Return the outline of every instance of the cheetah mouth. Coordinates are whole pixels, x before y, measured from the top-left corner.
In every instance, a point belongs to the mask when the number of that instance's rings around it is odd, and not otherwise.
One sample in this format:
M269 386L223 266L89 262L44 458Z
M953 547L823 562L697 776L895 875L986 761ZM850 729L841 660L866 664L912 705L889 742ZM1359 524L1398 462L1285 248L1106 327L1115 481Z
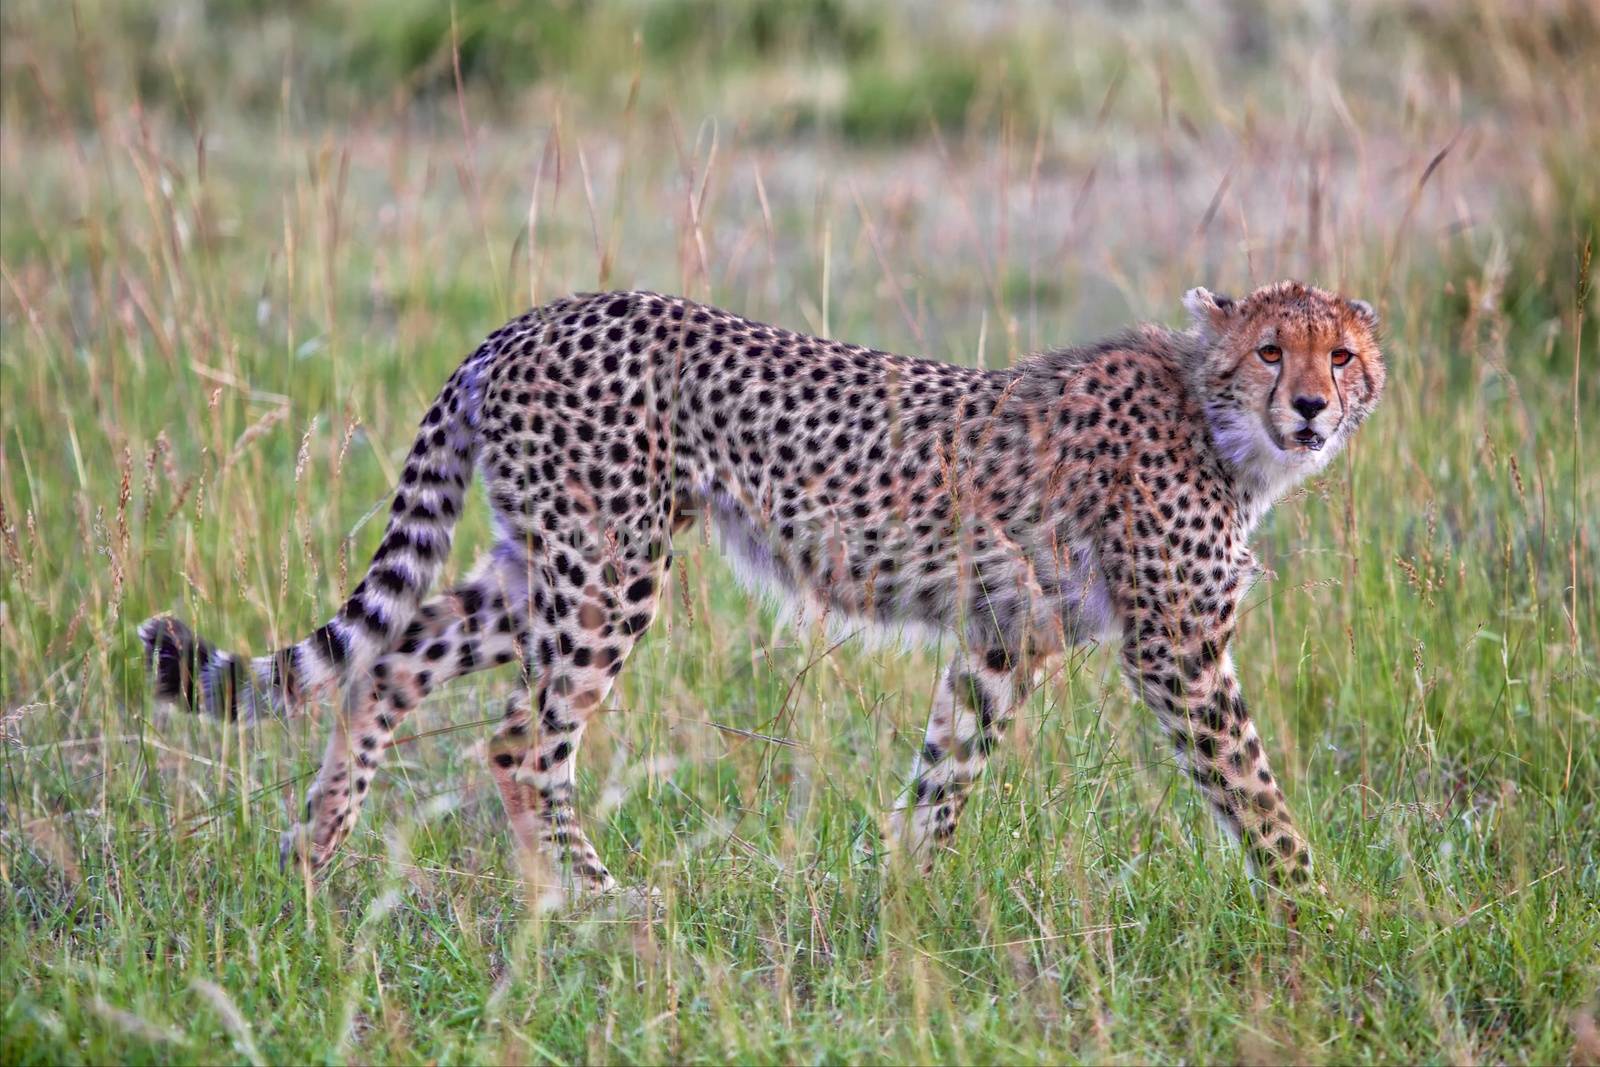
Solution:
M1309 428L1296 431L1293 437L1294 442L1311 452L1320 451L1325 443L1325 436Z

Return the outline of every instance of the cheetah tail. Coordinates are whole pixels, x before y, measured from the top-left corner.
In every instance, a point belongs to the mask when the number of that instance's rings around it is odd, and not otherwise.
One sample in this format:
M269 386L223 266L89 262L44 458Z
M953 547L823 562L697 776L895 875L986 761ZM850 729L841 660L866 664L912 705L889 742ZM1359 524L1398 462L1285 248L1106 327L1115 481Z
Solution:
M220 650L175 618L157 615L139 627L155 699L219 718L249 720L286 714L367 668L401 636L434 583L449 551L477 454L477 419L482 387L482 370L491 349L481 348L455 371L425 415L395 492L385 533L368 570L335 617L296 644L250 660Z

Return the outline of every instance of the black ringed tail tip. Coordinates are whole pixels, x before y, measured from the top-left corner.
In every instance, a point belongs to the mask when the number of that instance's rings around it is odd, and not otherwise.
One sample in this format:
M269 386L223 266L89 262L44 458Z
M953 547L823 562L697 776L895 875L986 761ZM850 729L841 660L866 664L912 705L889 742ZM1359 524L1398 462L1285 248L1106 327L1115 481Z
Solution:
M145 648L145 657L155 698L162 703L181 703L195 710L196 682L201 654L200 645L192 631L181 620L168 616L157 616L146 621L139 627L138 634Z

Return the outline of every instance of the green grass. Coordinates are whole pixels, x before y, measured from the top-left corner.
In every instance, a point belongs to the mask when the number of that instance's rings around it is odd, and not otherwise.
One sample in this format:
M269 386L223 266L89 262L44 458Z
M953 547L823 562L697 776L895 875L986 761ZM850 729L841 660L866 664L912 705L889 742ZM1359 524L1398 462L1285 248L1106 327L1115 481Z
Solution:
M384 37L312 2L295 9L327 39L260 30L228 65L214 52L229 6L165 23L139 4L103 19L7 4L0 201L0 1062L1013 1061L1600 1062L1600 453L1597 309L1582 257L1600 227L1598 34L1576 5L1510 21L1492 4L1444 11L1375 3L1344 22L1277 10L1249 26L1087 10L1072 23L869 24L867 7L762 1L697 40L689 3L654 10L558 4L549 24L635 26L652 54L615 68L629 40L561 57L560 73L509 71L482 29L488 4L457 9L474 52L457 112L449 50L421 20L381 28L426 70L385 92L357 76L323 87L319 62ZM584 744L579 793L599 849L622 880L662 891L660 919L537 913L527 905L481 746L511 679L480 675L435 697L411 720L343 857L315 885L276 870L276 839L316 764L331 713L242 732L150 706L132 631L152 611L175 610L233 648L264 649L320 622L377 540L372 521L427 398L481 335L530 302L576 288L635 284L683 292L780 324L991 367L1145 317L1173 321L1188 285L1235 290L1288 274L1371 298L1386 316L1390 392L1348 455L1272 514L1257 549L1275 576L1252 591L1237 651L1246 691L1329 890L1293 927L1246 883L1103 650L1085 649L1029 703L933 877L915 882L882 869L880 830L920 736L942 650L876 651L777 628L696 533L679 538L681 581ZM873 109L872 125L772 121L820 102ZM487 508L476 498L452 564L458 573L485 542ZM941 112L940 52L968 88Z

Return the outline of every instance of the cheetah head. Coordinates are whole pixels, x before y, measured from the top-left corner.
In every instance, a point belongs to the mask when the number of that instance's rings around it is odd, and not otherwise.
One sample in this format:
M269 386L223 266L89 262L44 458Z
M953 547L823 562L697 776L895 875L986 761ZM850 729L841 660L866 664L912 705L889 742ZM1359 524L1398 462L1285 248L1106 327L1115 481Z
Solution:
M1278 491L1324 468L1378 403L1386 376L1378 344L1378 317L1370 304L1291 281L1262 287L1240 301L1217 295L1201 287L1190 290L1183 301L1192 318L1192 332L1205 346L1195 379L1218 452L1236 468Z

